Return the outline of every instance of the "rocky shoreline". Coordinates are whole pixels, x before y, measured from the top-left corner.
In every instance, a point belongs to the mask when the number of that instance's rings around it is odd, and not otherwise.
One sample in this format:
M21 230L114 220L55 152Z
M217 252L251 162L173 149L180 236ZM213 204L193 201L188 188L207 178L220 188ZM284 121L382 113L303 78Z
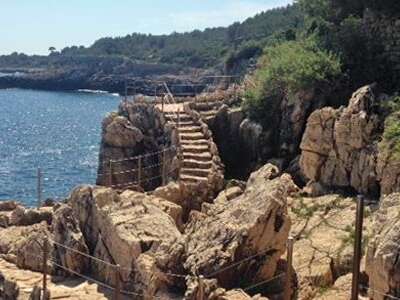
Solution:
M356 194L363 194L370 200L365 208L361 290L362 296L383 300L381 292L395 294L399 287L398 242L399 186L391 180L398 177L395 166L385 160L391 155L383 151L378 142L382 136L384 117L379 110L386 95L376 93L376 86L365 86L355 92L346 107L317 109L301 119L305 126L300 145L300 154L289 165L278 157L269 159L270 163L263 162L264 144L260 139L265 132L259 125L250 121L236 104L235 94L230 90L203 95L195 102L177 98L177 103L163 106L143 101L134 103L123 101L116 112L106 117L103 122L97 186L83 185L75 188L64 202L30 210L14 201L0 202L0 299L41 299L42 274L46 269L49 274L48 292L51 298L84 299L89 295L94 299L109 299L118 285L122 291L121 300L134 296L138 299L188 299L192 300L281 299L288 291L293 299L349 299L352 275L356 202ZM245 148L249 159L243 160L235 167L251 174L246 181L224 179L222 162L229 165ZM288 284L286 276L288 265L284 256L289 235L294 239L293 266L295 275ZM180 172L164 176L169 167L196 175L185 177ZM159 154L172 147L181 150L168 157ZM147 185L141 183L142 178L164 178ZM48 264L43 264L44 246L48 242ZM107 170L110 161L121 161L120 165ZM138 165L130 160L141 155L145 158ZM296 185L294 178L299 178L308 184ZM297 109L284 110L298 116ZM298 125L284 122L281 126Z

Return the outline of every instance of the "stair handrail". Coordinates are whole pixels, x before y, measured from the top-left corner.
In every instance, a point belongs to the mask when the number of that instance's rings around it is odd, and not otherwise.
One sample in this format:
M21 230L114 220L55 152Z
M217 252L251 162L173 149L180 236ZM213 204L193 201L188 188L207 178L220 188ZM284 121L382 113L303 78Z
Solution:
M172 114L176 117L177 122L175 122L173 118L169 117L172 123L176 125L177 127L178 132L177 137L178 137L177 146L177 156L180 162L182 162L182 150L180 136L179 132L180 122L180 109L179 107L177 114L173 111L169 112ZM166 82L163 82L163 86L165 87L167 96L166 99L168 104L172 105L177 104L177 103ZM181 164L178 169L178 180L180 180L180 172Z

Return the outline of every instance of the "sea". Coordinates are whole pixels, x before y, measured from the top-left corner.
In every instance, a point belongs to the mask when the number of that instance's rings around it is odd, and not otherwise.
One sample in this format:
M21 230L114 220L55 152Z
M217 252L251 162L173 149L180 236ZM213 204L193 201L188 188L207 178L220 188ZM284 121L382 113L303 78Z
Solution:
M101 122L108 113L116 111L120 100L119 96L101 92L89 91L65 92L43 91L15 89L0 90L0 201L7 200L16 200L27 206L36 206L38 202L38 168L41 172L42 200L49 198L60 201L66 198L74 187L83 184L95 184L98 161L98 156L101 138Z

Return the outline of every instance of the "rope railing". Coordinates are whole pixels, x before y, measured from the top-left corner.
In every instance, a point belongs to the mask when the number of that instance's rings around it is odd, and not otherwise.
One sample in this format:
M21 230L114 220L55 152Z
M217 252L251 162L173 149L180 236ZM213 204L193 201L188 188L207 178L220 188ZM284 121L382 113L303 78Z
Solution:
M45 254L41 257L33 253L28 254L42 262L46 266L50 264L72 274L94 283L109 290L119 294L132 295L143 297L146 295L129 291L121 289L119 283L114 287L91 277L80 273L65 266L57 262L50 258ZM88 258L96 262L106 265L114 270L116 280L118 281L121 275L120 271L123 270L130 272L136 271L132 268L128 267L122 267L118 264L114 264L76 249L70 247L47 237L43 246L39 242L40 247L43 251L43 253L51 253L48 247L51 245L65 249L66 251L70 251ZM212 278L218 274L233 268L269 251L271 249L267 248L253 255L244 258L237 262L206 275L205 277L197 275L183 274L176 274L169 272L156 271L160 274L173 277L186 279L191 277L198 280L200 289L205 287L203 282L204 278ZM268 279L257 282L240 289L247 292L267 284L277 279L287 276L287 272L283 272ZM310 267L317 262L331 257L340 253L340 249L335 252L327 254L325 254L313 259L309 262L295 268L297 272ZM391 295L366 286L362 286L363 288L394 300L400 300L400 298ZM155 296L150 296L150 298L157 299L162 299L161 297ZM239 293L240 291L229 294ZM204 295L204 289L201 294Z
M109 160L105 162L103 162L103 164L107 164L111 162L114 163L124 162L128 161L137 160L140 158L144 158L157 155L170 150L176 150L176 146L171 146L161 150L153 152L135 156L121 159L113 160Z
M397 297L383 292L372 288L364 285L361 285L361 287L368 291L370 291L379 295L382 296L392 299L396 300L400 300L400 297Z

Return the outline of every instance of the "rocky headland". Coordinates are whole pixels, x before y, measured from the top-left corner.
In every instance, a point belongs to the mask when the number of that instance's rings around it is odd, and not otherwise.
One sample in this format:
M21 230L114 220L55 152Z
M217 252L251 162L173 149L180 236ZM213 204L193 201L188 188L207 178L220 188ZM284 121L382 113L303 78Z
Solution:
M25 208L16 201L0 202L0 296L4 299L41 299L43 272L48 274L47 294L52 299L109 299L115 296L115 288L119 286L121 299L214 299L218 300L243 299L282 299L289 294L291 299L349 299L353 264L356 196L361 194L370 200L365 208L361 278L361 293L373 299L383 299L381 292L396 295L399 287L397 233L398 202L397 165L393 163L395 148L383 144L388 116L393 116L385 104L390 97L379 92L375 84L358 89L345 106L339 108L317 107L300 118L304 130L289 145L299 144L299 156L295 150L287 161L270 155L264 140L268 135L263 127L248 118L240 106L241 94L231 89L202 95L192 98L176 98L174 105L157 99L151 103L142 98L134 102L122 101L117 112L109 114L103 121L97 185L83 185L75 188L64 202L38 208ZM287 282L286 244L289 236L294 238L293 268L294 276ZM295 129L283 122L272 126L286 136ZM42 264L46 248L47 264ZM291 114L298 115L298 110L294 109Z

